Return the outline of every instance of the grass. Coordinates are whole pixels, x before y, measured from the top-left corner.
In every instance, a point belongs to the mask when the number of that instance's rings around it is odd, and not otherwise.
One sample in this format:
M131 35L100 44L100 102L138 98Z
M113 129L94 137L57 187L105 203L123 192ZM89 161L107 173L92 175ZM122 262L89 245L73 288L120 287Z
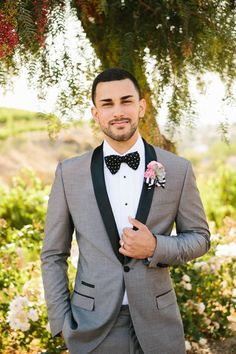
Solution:
M0 108L0 140L4 140L10 137L15 137L20 134L26 132L31 131L29 132L36 131L46 131L47 129L46 119L43 115L39 115L39 113L15 109Z
M45 114L37 112L33 112L22 110L10 108L0 108L0 141L8 139L10 137L16 137L22 133L31 132L36 132L47 131L50 138L52 138L59 133L61 129L74 126L81 126L82 122L78 121L73 121L66 123L62 123L55 115L49 114Z

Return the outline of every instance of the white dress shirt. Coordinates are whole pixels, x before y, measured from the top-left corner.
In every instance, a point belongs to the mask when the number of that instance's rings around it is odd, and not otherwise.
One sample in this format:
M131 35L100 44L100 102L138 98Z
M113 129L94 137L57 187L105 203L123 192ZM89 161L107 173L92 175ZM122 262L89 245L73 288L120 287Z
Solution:
M122 235L122 231L124 227L132 227L128 220L128 216L135 218L142 189L144 179L145 165L145 153L144 144L140 135L136 142L124 155L133 152L138 151L140 155L140 163L138 169L134 170L125 163L121 163L119 171L113 175L107 167L104 159L104 172L106 188L120 238ZM103 148L104 157L113 154L122 156L115 151L108 143L107 141L104 141ZM123 304L128 304L127 294L125 290Z

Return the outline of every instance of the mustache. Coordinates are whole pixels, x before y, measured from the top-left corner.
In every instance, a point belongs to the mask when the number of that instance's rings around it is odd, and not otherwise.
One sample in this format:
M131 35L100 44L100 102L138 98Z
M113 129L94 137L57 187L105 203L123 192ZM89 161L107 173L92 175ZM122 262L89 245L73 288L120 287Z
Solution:
M132 120L129 118L120 118L118 119L114 119L109 122L109 124L113 124L114 123L126 121L130 122Z

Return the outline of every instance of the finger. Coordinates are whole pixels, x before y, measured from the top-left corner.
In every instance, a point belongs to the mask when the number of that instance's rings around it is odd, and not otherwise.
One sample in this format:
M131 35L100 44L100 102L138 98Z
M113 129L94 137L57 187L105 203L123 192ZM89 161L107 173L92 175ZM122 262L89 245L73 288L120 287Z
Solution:
M122 239L124 236L128 238L129 237L135 236L134 231L132 228L129 228L125 227L122 231Z
M124 232L128 234L133 232L133 228L131 227L124 227L123 229L123 233Z
M125 241L121 240L119 242L122 248L123 246L124 248L124 242Z
M128 219L131 224L138 229L142 229L147 226L136 219L129 216Z
M123 239L119 241L119 242L121 246L121 248L128 250L129 250L130 246L130 242L125 242Z
M122 235L122 240L124 241L125 245L131 245L133 243L134 239L134 235L130 234L128 235L124 233Z
M119 248L119 252L125 256L132 257L132 253L129 251L128 251L125 249L121 247Z

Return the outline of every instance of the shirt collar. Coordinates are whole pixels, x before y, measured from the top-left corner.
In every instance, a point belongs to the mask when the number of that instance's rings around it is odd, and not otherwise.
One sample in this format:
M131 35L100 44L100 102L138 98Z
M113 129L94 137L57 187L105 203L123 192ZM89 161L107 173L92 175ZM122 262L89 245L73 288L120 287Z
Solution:
M120 154L115 151L106 140L104 140L103 149L104 156L113 155L121 155L119 156L125 155L132 152L137 151L139 152L140 156L144 156L144 144L142 139L140 135L139 135L137 140L135 144L126 152L124 154Z

